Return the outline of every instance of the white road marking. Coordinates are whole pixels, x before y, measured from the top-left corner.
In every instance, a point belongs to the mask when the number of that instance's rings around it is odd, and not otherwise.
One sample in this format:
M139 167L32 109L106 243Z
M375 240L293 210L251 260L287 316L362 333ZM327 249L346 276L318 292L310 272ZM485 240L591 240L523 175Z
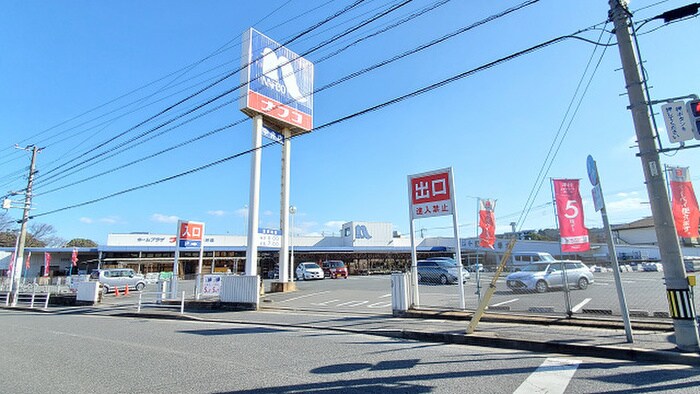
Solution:
M390 306L393 304L390 302L376 302L378 303L374 303L367 306L369 308L385 308Z
M311 303L311 305L323 306L327 306L330 303L336 302L341 300L337 299L332 299L334 300L329 300L324 302L316 303Z
M519 300L519 298L514 298L516 299L513 299L506 301L490 305L493 307L504 305L510 303L515 302Z
M583 300L583 301L572 308L571 311L575 313L576 312L579 310L589 302L593 299L591 298L587 298Z
M300 296L278 301L280 303L287 302L304 298L310 297L327 293L331 292L329 291L323 291L321 292L313 293Z
M514 394L539 393L555 394L560 393L564 393L578 366L582 362L579 360L575 360L556 358L548 358L523 383L514 392Z
M380 298L384 298L392 296L392 295L390 292L389 294L385 294L385 295L378 297Z
M367 303L370 301L351 301L347 302L335 305L338 307L348 306L349 307L354 307L362 305Z

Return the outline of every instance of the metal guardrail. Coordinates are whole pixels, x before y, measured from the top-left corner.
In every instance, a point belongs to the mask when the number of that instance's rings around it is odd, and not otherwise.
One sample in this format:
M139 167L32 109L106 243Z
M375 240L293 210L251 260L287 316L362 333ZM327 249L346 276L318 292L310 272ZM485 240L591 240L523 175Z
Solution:
M35 308L36 303L43 304L43 309L47 309L51 295L51 292L37 292L35 291L30 293L26 292L20 292L16 293L16 299L13 301L11 301L11 293L9 292L0 293L0 300L4 305L6 307L13 307L19 305L26 305L30 308Z

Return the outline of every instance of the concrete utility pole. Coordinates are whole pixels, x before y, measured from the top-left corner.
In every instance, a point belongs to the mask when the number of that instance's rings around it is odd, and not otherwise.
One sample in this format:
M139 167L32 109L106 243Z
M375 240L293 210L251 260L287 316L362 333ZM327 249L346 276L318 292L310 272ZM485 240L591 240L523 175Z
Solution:
M629 12L625 0L609 0L610 16L614 24L629 100L639 146L639 155L641 159L665 277L669 307L674 326L677 347L683 351L700 351L697 326L695 320L695 312L685 271L679 242L677 237L662 168L660 164L656 142L650 120L649 108L639 67L640 63L632 42L629 27Z
M12 305L15 306L17 302L17 296L19 288L19 284L21 276L22 266L24 258L24 249L26 240L27 226L31 205L32 193L32 189L35 172L35 166L36 156L40 149L35 146L28 146L23 150L30 150L31 148L32 154L27 187L25 193L25 200L23 210L23 216L21 221L21 225L15 263L13 267L12 288L13 290Z

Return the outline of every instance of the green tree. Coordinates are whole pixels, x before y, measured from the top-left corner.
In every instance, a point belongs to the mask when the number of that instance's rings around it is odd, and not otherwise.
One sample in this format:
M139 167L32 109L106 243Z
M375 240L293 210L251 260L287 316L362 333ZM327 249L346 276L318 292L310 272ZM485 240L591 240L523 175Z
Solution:
M81 238L75 238L71 240L66 244L66 247L94 247L99 246L95 242L89 239Z

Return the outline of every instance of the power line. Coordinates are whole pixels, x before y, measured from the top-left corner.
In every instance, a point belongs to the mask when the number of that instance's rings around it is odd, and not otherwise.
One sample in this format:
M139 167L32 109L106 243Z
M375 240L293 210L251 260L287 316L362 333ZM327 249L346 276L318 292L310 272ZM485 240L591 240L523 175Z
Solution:
M526 201L525 206L517 222L522 227L529 211L528 206L532 205L543 184L549 170L569 129L588 88L586 87L573 114L571 115L569 124L561 137L564 126L573 106L577 96L581 88L586 75L599 46L596 44L582 75L579 81L556 133L540 168L535 181ZM605 32L605 25L597 39L599 45ZM592 74L589 81L589 85L602 59L602 55ZM607 47L603 48L603 56L604 54ZM610 34L608 44L612 38Z
M467 71L393 99L326 123L313 129L312 131L319 131L349 120L381 109L398 103L410 98L418 96L439 88L495 66L534 52L570 38L579 38L574 35L578 34L586 30L581 30L571 35L561 36L544 42ZM259 148L252 148L198 167L152 182L130 188L95 199L34 215L30 218L40 217L91 204L131 192L153 186L204 170L250 153L257 149L261 149L278 144L275 142L270 142L263 145ZM306 134L302 134L292 138L297 138Z
M316 89L313 93L318 93L378 68L385 66L393 62L431 47L484 24L495 20L530 5L535 3L540 0L530 0L519 5L490 16L446 35L386 60L347 75L322 87ZM127 164L75 182L53 189L40 194L45 194L56 191L91 180L99 176L113 172L117 169L121 169L139 162L142 160L136 160ZM146 158L152 158L164 153L173 150L169 148L148 156ZM164 131L159 132L157 135L161 135L190 121L186 121L178 125ZM43 186L53 183L63 178L57 178L55 179L46 181ZM195 142L201 139L200 137L189 140L187 143ZM82 168L66 175L67 176L74 174L87 167ZM104 158L114 157L120 151ZM203 136L209 136L215 133L209 132ZM177 144L178 148L184 146L184 144ZM228 102L235 102L237 98ZM224 105L220 105L215 110L220 108ZM138 142L137 145L147 141ZM223 131L221 128L216 130ZM130 148L126 147L123 151ZM149 140L156 137L150 137Z
M167 107L156 114L118 134L92 148L86 152L93 151L102 147L110 143L141 126L158 117L168 112L174 108L187 101L208 90L238 73L244 67L242 66L228 73L214 82L205 87ZM321 21L305 29L279 46L285 46L291 43L330 21L351 10L366 0L356 0L355 2ZM53 168L44 173L45 175L54 172L68 164L68 161L62 165ZM210 103L224 96L220 95L206 103ZM228 90L226 94L230 93L236 89ZM202 107L200 105L197 109ZM74 165L71 169L75 167Z
M95 154L70 167L62 172L46 178L41 179L36 183L41 184L64 174L68 171L74 169L103 156L114 150L124 146L149 134L177 120L202 108L207 105L212 103L240 89L244 84L239 85L222 93L167 121L107 151ZM400 4L393 6L386 10L378 14L343 32L338 34L332 38L323 42L308 50L300 56L302 57L313 52L354 31L400 8L414 0L403 0ZM53 169L48 171L45 175L57 169L57 166ZM127 131L127 132L136 128L134 127ZM116 137L111 139L113 141ZM125 132L120 135L127 133Z

